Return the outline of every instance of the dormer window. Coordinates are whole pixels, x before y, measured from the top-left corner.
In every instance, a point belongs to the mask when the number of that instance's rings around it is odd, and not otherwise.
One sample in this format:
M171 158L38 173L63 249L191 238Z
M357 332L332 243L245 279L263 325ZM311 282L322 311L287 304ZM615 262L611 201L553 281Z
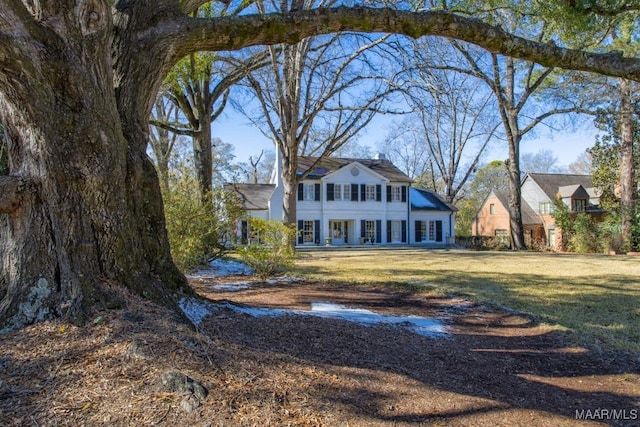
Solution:
M587 205L587 201L584 199L573 199L572 202L572 211L575 212L585 212L586 210Z

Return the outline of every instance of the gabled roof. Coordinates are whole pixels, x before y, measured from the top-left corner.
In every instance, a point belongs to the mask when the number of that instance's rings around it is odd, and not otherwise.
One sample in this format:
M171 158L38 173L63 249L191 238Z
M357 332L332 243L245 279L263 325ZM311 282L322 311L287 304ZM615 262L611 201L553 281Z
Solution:
M560 187L575 186L581 185L584 189L593 188L593 179L592 175L555 174L528 173L523 180L523 183L528 177L534 181L551 200L555 200Z
M522 200L521 206L521 210L523 225L528 225L539 224L543 223L542 219L526 201ZM492 193L508 211L509 209L509 198L507 193L502 191L497 190L493 190L487 198L489 198ZM484 203L482 204L486 203L486 198Z
M417 211L426 210L451 211L452 212L458 210L454 206L446 202L434 191L426 189L419 189L410 187L410 192L411 210Z
M391 181L400 182L411 182L410 178L388 160L346 158L329 158L323 159L318 162L318 157L304 156L298 157L298 167L297 172L298 176L302 175L304 172L313 167L308 177L311 179L319 179L340 169L355 162L356 162L366 167ZM313 166L317 161L317 165Z
M236 196L238 196L241 206L246 210L267 210L269 207L269 201L275 188L275 184L224 184L224 189L234 192Z
M590 196L586 189L581 185L570 185L566 186L562 186L558 188L558 193L561 198L585 198L589 200Z

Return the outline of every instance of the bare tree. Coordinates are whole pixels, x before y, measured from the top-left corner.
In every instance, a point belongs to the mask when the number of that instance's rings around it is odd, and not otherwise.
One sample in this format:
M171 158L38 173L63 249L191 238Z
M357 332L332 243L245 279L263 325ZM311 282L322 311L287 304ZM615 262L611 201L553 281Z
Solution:
M436 189L434 169L434 161L428 146L425 142L422 126L415 118L414 114L395 124L382 142L378 146L379 151L384 152L389 160L411 178L415 185L420 187Z
M371 58L372 50L383 43L388 36L374 38L356 34L339 34L330 36L304 39L292 45L269 46L270 66L252 72L247 76L246 85L252 95L259 102L259 110L257 114L238 103L236 107L260 128L264 135L273 140L282 157L282 177L284 192L283 209L285 223L295 224L297 184L309 171L298 174L298 155L310 155L324 159L339 150L365 126L382 107L386 95L393 90L387 78L373 64L377 62ZM295 1L290 5L282 1L277 7L291 10L308 7L309 2ZM336 0L322 0L317 7L330 7L336 4Z
M579 112L591 112L577 103L580 99L572 98L556 98L554 104L535 103L534 95L539 95L545 87L545 82L553 78L554 68L537 66L534 62L523 61L476 49L470 45L457 41L451 41L452 45L463 55L467 62L465 67L455 68L455 71L469 74L482 80L493 93L498 106L498 110L509 151L506 163L509 174L509 209L511 224L511 232L512 248L517 249L525 249L524 230L522 219L520 179L521 175L520 160L520 147L522 139L539 125L555 116ZM508 12L502 11L507 14L502 21L504 27L513 29L516 24L510 17ZM536 39L542 42L545 38L545 31L539 30Z
M178 134L170 131L167 127L163 127L157 126L149 134L149 141L158 171L161 185L166 190L169 185L169 162L173 148L178 138ZM151 113L153 120L166 123L176 120L177 110L176 106L160 93L156 99Z
M482 80L470 74L429 67L435 56L439 56L438 61L454 64L462 59L449 45L436 39L428 39L421 43L412 44L413 48L408 56L413 59L413 64L407 68L411 70L407 93L409 102L414 107L421 125L420 136L428 150L436 170L438 178L442 180L445 199L449 202L455 202L459 193L476 169L489 144L493 140L500 125L493 115L494 99L491 92L487 91Z
M592 53L522 38L479 20L444 11L413 12L387 9L343 7L203 19L190 16L205 1L149 0L124 1L86 0L33 1L29 0L0 0L0 121L4 126L9 158L9 175L0 177L0 330L5 331L50 318L65 317L78 323L86 320L96 306L111 307L123 304L114 287L122 287L168 306L176 307L176 297L193 292L170 257L158 176L147 154L150 109L169 70L180 59L196 51L225 51L276 43L296 43L308 37L342 31L395 32L414 37L430 35L459 38L497 52L560 67L598 72L640 81L640 58L608 53Z
M567 168L569 173L575 174L579 174L588 175L592 174L592 161L591 156L587 150L578 155L575 161L569 164Z
M561 173L565 171L562 168L557 165L558 159L551 150L546 150L542 149L535 153L526 153L522 155L520 163L522 174L531 172L534 173Z

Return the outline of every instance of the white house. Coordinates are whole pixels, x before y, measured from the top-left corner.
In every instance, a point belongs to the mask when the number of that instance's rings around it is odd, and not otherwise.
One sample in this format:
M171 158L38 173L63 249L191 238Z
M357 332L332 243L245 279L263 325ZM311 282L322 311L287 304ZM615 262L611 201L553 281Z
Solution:
M297 197L297 246L309 245L418 244L444 245L453 242L456 209L442 200L434 191L411 188L411 179L380 154L374 159L329 158L320 160L316 157L299 156L298 176L308 173L298 186ZM282 182L278 159L272 178L272 184L229 184L240 196L248 216L272 219L283 219L282 203L283 199ZM237 233L243 242L251 235L244 219Z

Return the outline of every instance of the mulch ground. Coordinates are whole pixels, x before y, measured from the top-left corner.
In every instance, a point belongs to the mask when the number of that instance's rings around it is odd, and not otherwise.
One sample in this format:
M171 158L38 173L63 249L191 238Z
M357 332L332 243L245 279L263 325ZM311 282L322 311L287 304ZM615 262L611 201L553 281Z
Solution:
M385 314L431 317L441 320L447 327L447 337L431 338L392 326L362 326L348 321L307 316L254 317L227 309L216 310L194 330L172 312L130 295L123 295L128 308L96 313L94 321L80 328L63 322L45 322L0 337L0 424L22 426L84 425L243 426L287 425L332 426L525 426L640 425L640 355L601 352L573 344L568 333L540 324L529 316L449 297L403 291L304 282L269 284L253 283L251 287L237 292L214 291L207 285L220 279L201 277L192 283L200 295L213 301L226 301L253 306L307 310L311 302L326 301ZM169 389L162 379L167 372L181 372L209 390L206 397L184 390ZM576 414L590 419L576 421Z

